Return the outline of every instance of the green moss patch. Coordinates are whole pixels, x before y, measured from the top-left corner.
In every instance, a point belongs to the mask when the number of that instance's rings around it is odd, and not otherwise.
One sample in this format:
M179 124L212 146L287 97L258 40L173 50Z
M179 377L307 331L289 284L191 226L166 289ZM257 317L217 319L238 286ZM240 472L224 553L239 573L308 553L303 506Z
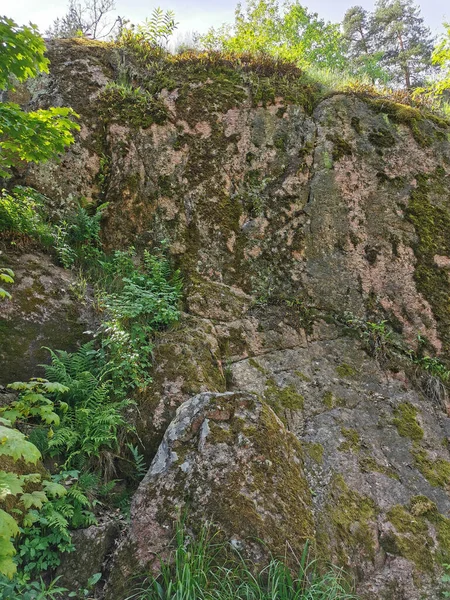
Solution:
M381 148L388 148L394 146L396 143L395 137L392 134L388 129L380 128L381 129L374 130L369 134L368 138L371 143L375 146Z
M417 413L417 409L411 404L407 402L404 402L394 409L394 416L393 423L396 427L399 434L403 437L407 437L414 441L420 441L423 437L424 433L416 419Z
M418 175L417 180L417 187L411 194L409 203L406 212L406 218L414 225L418 238L418 243L413 247L417 260L415 271L415 279L417 287L431 305L435 316L440 336L444 344L444 349L450 351L450 285L447 271L436 265L434 261L434 255L450 256L450 211L448 205L448 200L450 185L449 177L444 174L442 170L437 169L435 173L427 175Z
M150 127L153 123L162 124L168 119L168 110L162 100L156 98L145 90L125 85L112 84L104 89L98 97L98 111L101 118L106 121L111 122L116 122L138 128L140 127L145 128Z
M269 407L263 403L257 426L251 427L245 426L245 422L236 425L236 434L241 433L249 439L256 458L243 469L235 473L228 483L226 489L219 488L212 493L208 509L214 521L218 523L229 533L237 534L243 538L258 539L264 540L275 556L284 555L287 541L292 547L295 553L301 552L306 541L314 539L314 523L311 510L312 503L310 491L302 470L302 448L297 439L282 427Z
M333 408L334 403L333 400L333 395L331 391L326 391L322 398L322 401L325 407L329 409Z
M396 505L388 511L387 517L397 531L382 541L382 546L389 552L401 555L414 563L418 571L424 571L433 572L437 564L448 562L450 555L450 520L439 513L435 503L425 496L421 495L412 497L408 506Z
M387 116L393 123L405 125L409 127L416 142L422 147L430 146L435 140L442 139L450 125L449 122L426 110L420 109L385 98L369 97L361 95L359 96L376 112Z
M346 441L341 443L338 449L343 452L348 451L358 452L360 448L361 441L358 432L354 429L341 428L341 433L344 437Z
M335 370L339 377L345 378L349 378L353 377L357 374L357 370L353 367L350 365L346 363L342 363L341 365L337 366Z
M324 511L320 526L319 539L324 540L325 544L329 544L332 539L341 565L351 564L351 557L358 556L360 560L364 557L372 560L375 554L375 547L376 541L373 534L373 525L378 511L376 505L371 499L348 488L342 476L336 475L330 483L330 496ZM328 555L330 548L319 548L323 555ZM328 534L324 536L324 531L328 530Z
M434 569L434 560L432 550L434 544L432 539L429 534L429 529L425 519L420 517L414 517L407 509L400 505L396 505L387 513L387 517L395 528L399 535L392 533L388 539L388 545L384 542L385 549L390 552L404 557L413 562L418 570L432 572Z
M266 383L265 395L265 400L278 416L285 422L286 420L286 410L298 411L304 409L304 397L299 393L292 384L282 388L277 385L273 379L269 379Z
M440 458L434 460L429 458L427 451L416 446L412 451L416 466L418 469L433 487L442 487L446 488L450 482L450 462Z
M381 473L392 479L399 480L399 476L392 467L387 467L376 461L373 457L366 456L359 459L359 464L361 471L365 473L376 472Z
M349 142L344 139L338 136L326 135L327 139L330 140L333 144L332 158L334 162L339 161L342 157L352 155L352 148Z
M319 443L309 442L302 442L302 446L309 457L315 462L321 465L323 464L323 460L324 450L323 446Z
M297 370L294 373L297 377L303 381L308 383L312 381L310 377L306 376L303 372Z

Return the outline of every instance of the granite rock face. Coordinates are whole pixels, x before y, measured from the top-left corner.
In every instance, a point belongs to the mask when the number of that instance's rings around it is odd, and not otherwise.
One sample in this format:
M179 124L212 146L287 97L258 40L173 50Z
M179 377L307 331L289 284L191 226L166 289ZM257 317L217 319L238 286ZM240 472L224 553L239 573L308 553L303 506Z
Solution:
M84 332L95 327L95 316L85 290L80 290L78 280L74 274L54 264L49 256L39 251L7 251L2 256L2 265L12 269L14 273L14 286L11 300L0 303L0 327L2 343L0 349L0 386L16 381L24 381L31 377L43 376L43 371L39 364L49 362L49 353L45 348L73 350L90 337Z
M448 360L450 337L450 127L437 118L426 119L414 108L371 97L337 93L311 104L287 99L268 76L237 81L231 72L205 66L197 80L187 69L185 85L157 92L158 118L110 102L109 111L104 106L105 87L122 73L128 59L106 46L61 42L50 46L51 73L31 88L29 106L69 105L79 112L82 128L76 143L60 163L28 168L21 180L49 196L56 215L79 194L92 203L109 202L102 236L108 248L151 248L165 241L185 280L184 314L177 327L160 336L155 345L154 383L140 399L141 433L153 462L134 499L130 529L117 551L107 588L110 599L126 597L129 573L154 566L153 557L166 548L176 510L190 505L198 522L213 519L231 541L248 546L249 555L258 561L262 551L248 542L250 536L262 537L271 551L278 552L284 539L298 547L306 537L313 539L320 555L353 571L363 599L412 600L438 597L440 565L450 560L450 455L448 449L450 427L445 390L430 394L430 382L407 357L407 349L417 350L418 334L424 351ZM386 322L393 331L388 340L374 333L367 324ZM270 98L258 101L257 91L270 84L276 88ZM146 80L143 72L130 78L132 84Z

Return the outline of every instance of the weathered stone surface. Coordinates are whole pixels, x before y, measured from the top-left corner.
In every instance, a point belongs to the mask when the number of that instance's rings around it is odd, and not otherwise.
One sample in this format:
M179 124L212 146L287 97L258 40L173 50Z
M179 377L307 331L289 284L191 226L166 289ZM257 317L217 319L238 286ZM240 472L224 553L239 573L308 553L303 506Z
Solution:
M121 528L118 521L109 520L99 525L93 525L87 528L75 531L72 535L72 541L75 547L75 551L71 553L62 553L61 558L61 563L57 569L56 574L60 579L58 581L60 586L76 592L88 588L88 580L97 573L101 573L104 568L104 564L109 555L115 548L115 543L119 536Z
M136 572L157 567L159 558L165 556L174 532L173 523L185 509L189 511L189 521L196 529L208 521L219 527L226 537L256 562L261 562L269 550L277 554L283 553L286 542L296 553L302 550L305 540L314 538L311 494L302 467L302 449L296 437L287 431L270 407L258 400L256 396L244 393L203 394L193 397L179 407L175 417L167 429L162 442L147 474L142 481L133 499L131 526L128 535L119 549L111 570L111 580L105 596L112 600L124 596L129 592L129 568ZM265 547L257 540L265 540Z
M450 561L450 456L448 449L450 422L444 407L423 395L412 365L380 363L354 329L341 325L345 320L388 321L403 345L416 346L418 333L425 341L425 351L450 360L450 287L448 269L450 258L450 149L448 125L437 119L426 120L417 110L385 100L337 94L317 102L314 110L276 95L264 104L253 100L251 86L233 84L209 66L208 77L158 94L169 112L166 121L140 127L121 113L120 119L98 119L100 90L121 71L116 54L107 48L66 42L51 45L52 73L35 84L30 105L70 104L81 114L82 132L60 166L51 163L22 173L23 182L35 185L52 199L56 214L77 193L94 202L109 201L103 232L106 247L151 248L165 239L185 278L185 311L178 327L156 339L154 383L141 398L142 420L140 433L150 458L161 444L150 471L135 498L130 532L115 559L108 586L110 599L119 600L128 576L166 548L177 511L195 498L193 519L213 518L230 538L260 535L277 550L289 534L282 523L299 506L264 496L265 487L252 470L267 468L269 480L280 483L288 468L294 481L302 486L308 534L315 539L319 554L352 570L363 598L370 600L434 599L438 594L439 564ZM263 444L255 430L251 436L240 430L269 416L279 442ZM238 481L238 511L231 502L231 479ZM282 467L274 468L273 452L285 454ZM306 480L313 494L310 506L307 501ZM163 438L164 432L181 404L180 410ZM258 463L259 454L273 464ZM250 504L256 511L245 519ZM232 389L231 397L216 394ZM197 413L200 429L192 427Z
M0 302L0 329L1 333L0 358L0 384L5 385L14 381L23 381L33 376L42 376L43 372L39 365L49 361L49 354L45 347L53 349L75 350L83 340L87 341L89 337L83 333L94 326L95 318L90 304L85 296L85 290L80 290L75 274L55 265L48 255L38 252L13 252L8 250L2 254L2 265L11 268L15 275L15 282L11 288L11 300Z

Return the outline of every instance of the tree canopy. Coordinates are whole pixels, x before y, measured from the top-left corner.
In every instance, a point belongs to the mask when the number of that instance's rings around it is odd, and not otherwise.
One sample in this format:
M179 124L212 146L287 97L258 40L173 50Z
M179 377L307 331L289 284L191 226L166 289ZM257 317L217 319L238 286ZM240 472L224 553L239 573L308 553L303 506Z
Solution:
M432 62L441 69L442 77L431 86L433 91L438 94L442 94L450 89L450 23L445 23L446 33L437 45L432 56Z
M345 41L340 31L339 25L326 22L315 13L310 12L296 0L289 0L281 7L277 0L249 0L244 8L240 3L235 10L235 22L233 26L225 25L217 29L212 28L206 35L200 37L200 42L206 47L238 52L264 52L283 59L295 61L300 66L311 66L341 68L346 65L345 48Z
M433 48L433 40L429 28L424 25L424 21L420 14L420 8L410 0L378 0L373 15L373 33L376 46L382 50L381 63L389 73L393 82L404 86L409 89L422 83L426 75L431 69L431 56Z

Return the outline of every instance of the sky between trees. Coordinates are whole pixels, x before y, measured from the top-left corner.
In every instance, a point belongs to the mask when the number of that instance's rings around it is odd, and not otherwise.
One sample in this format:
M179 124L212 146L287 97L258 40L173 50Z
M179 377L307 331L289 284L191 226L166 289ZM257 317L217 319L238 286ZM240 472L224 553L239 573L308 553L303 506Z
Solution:
M149 4L146 0L116 0L117 13L126 17L133 22L143 21L158 4L165 10L170 9L174 10L179 24L178 32L197 31L204 32L211 26L216 27L226 21L230 22L234 21L234 11L236 2L228 0L170 0L170 2L154 2ZM63 16L66 12L67 0L19 0L15 2L8 2L7 14L19 24L34 22L43 32L52 23L55 18ZM322 18L335 22L341 22L346 10L356 3L369 10L373 10L373 0L363 0L355 2L344 0L307 0L303 5L311 11L318 12ZM420 7L426 23L431 29L433 33L443 33L442 22L450 19L450 4L445 0L423 0L416 2ZM6 10L6 0L2 0L0 4L4 4L4 13Z

